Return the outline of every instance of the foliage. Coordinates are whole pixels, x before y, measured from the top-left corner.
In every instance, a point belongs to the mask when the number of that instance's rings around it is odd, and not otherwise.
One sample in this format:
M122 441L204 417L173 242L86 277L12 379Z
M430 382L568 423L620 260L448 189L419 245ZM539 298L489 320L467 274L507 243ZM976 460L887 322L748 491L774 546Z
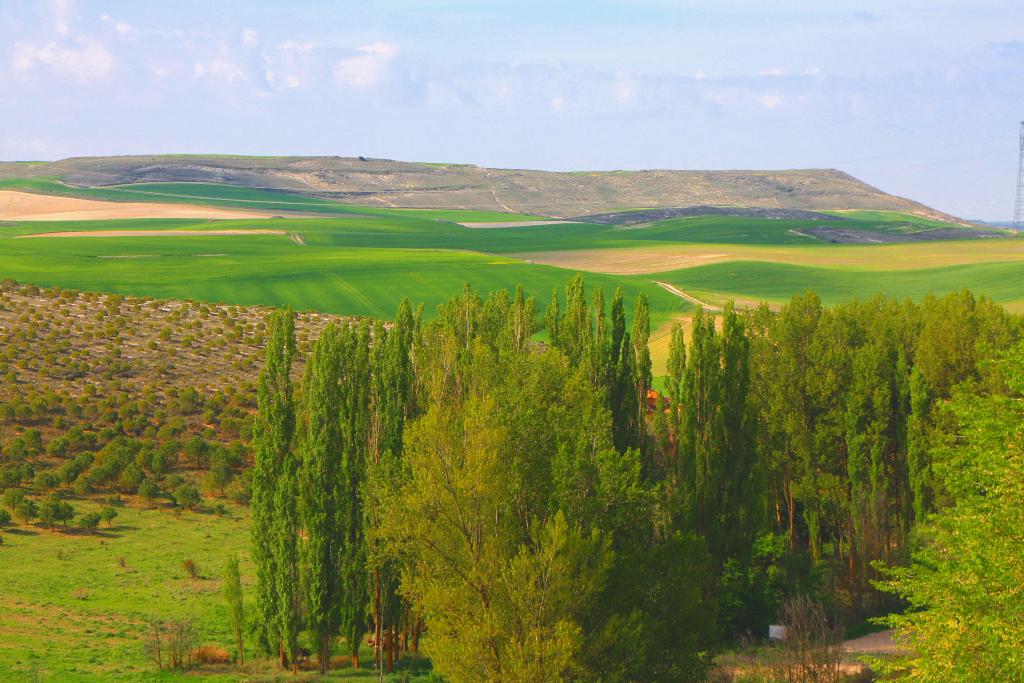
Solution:
M1020 427L1024 422L1024 347L1017 346L994 366L1002 388L991 393L979 387L958 392L948 409L958 427L935 454L934 474L952 503L929 518L921 531L921 545L914 552L909 566L886 568L880 587L908 601L908 611L887 617L884 622L895 627L913 656L888 668L922 681L1018 680L1024 665L1024 628L1024 605L1019 594L1024 577L1024 557L1018 533L1024 522L1024 443Z
M236 661L240 664L244 664L244 636L246 625L244 607L244 600L240 574L239 561L237 553L229 556L225 566L222 590L229 622L234 636L235 654Z

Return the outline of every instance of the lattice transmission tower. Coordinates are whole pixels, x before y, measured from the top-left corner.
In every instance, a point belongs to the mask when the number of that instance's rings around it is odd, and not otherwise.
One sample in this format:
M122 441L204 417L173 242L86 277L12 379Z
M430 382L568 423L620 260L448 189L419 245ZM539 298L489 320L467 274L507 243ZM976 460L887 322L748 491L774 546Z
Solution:
M1024 121L1022 121L1020 127L1019 146L1020 144L1018 174L1015 199L1013 221L1013 228L1018 231L1024 230Z

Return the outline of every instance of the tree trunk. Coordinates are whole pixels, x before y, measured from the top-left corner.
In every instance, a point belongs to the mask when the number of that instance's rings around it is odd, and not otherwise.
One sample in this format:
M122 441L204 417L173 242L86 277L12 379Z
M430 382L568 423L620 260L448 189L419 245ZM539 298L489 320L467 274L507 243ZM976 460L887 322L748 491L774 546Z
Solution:
M382 620L382 612L380 578L380 572L379 568L374 568L373 576L374 592L374 605L373 609L374 615L374 661L380 670L383 668L382 663L381 642L382 630L381 626Z
M787 462L786 471L786 481L784 485L787 504L788 521L789 531L789 543L791 552L795 552L796 548L795 515L795 504L793 492L793 485L789 465Z
M351 655L352 667L354 669L358 669L360 665L358 650L358 643L355 647L356 651Z
M287 669L287 659L285 653L283 640L279 644L279 664L282 669Z
M325 675L329 671L330 651L330 636L327 632L321 635L319 659L320 671L321 675Z
M420 635L422 628L422 623L419 617L416 616L413 623L413 628L411 648L411 652L418 653L418 647Z

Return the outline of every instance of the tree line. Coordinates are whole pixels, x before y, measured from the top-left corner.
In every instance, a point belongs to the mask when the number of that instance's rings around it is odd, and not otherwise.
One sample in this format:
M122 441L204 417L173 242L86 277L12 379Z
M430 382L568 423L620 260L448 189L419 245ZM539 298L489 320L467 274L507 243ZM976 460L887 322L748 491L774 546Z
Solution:
M628 309L619 290L607 307L603 290L587 291L582 276L575 276L541 314L521 289L481 296L468 287L427 321L405 301L393 324L355 322L328 326L313 346L300 382L293 386L294 321L288 310L272 314L253 427L252 551L257 577L255 618L260 649L294 666L301 632L307 633L325 671L334 639L343 636L358 667L358 646L369 632L382 670L421 635L437 673L456 681L579 679L617 681L700 680L722 639L763 631L787 596L811 595L848 620L881 613L895 603L874 587L879 565L905 562L916 526L947 502L950 493L934 472L935 449L952 427L940 408L963 383L989 381L988 361L1020 339L1020 321L989 301L965 293L911 303L878 298L827 309L809 292L778 310L726 308L719 318L698 309L689 328L672 328L666 368L651 367L649 310L643 294Z

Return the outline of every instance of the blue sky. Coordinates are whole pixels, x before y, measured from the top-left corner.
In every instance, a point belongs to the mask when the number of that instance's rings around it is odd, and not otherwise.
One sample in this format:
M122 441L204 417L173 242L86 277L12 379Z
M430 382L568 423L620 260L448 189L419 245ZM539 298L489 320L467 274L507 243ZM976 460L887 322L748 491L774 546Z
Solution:
M674 0L506 1L244 1L0 0L0 159L53 159L67 156L168 152L368 156L558 170L668 168L841 168L889 192L905 195L964 217L1006 220L1012 212L1018 122L1024 118L1024 4L1020 0L752 1L685 2Z

